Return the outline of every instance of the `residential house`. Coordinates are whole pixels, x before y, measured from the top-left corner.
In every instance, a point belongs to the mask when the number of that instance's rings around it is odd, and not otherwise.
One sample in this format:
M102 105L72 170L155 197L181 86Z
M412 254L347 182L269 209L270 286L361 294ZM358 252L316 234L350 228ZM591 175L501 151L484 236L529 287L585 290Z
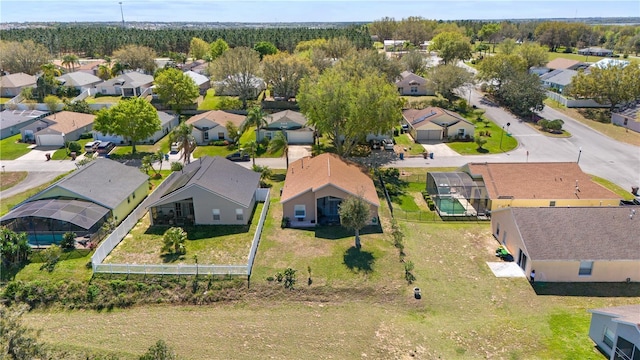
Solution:
M407 40L385 40L383 41L384 51L387 52L396 51L400 51L404 49L404 44L408 42Z
M33 123L44 116L49 112L34 110L7 110L0 112L0 140L14 135L20 133L20 129Z
M621 199L617 194L592 180L590 175L584 173L576 162L564 162L548 163L529 162L525 163L468 163L460 169L470 175L472 179L480 184L480 188L485 190L489 199L486 208L492 211L507 207L565 207L618 206ZM483 193L478 195L482 198L486 198Z
M47 119L46 117L41 117L36 120L28 125L26 125L20 128L21 138L23 142L36 143L35 134L43 129L55 124L55 121Z
M628 107L626 109L615 112L612 113L611 119L613 124L624 127L628 129L636 132L640 132L640 104L636 104Z
M340 223L338 211L340 203L346 198L354 196L362 196L370 208L370 224L377 224L379 201L373 181L363 168L334 154L325 153L314 157L305 157L291 163L288 169L280 201L283 207L283 218L289 218L292 227L312 227L317 224Z
M195 83L198 86L200 94L203 95L205 94L207 90L211 87L211 83L209 78L208 77L196 72L192 71L187 71L186 70L185 75L189 76Z
M186 124L193 125L193 129L192 133L198 145L206 145L213 141L222 140L232 141L234 134L230 134L226 126L228 122L233 123L237 128L241 127L246 119L247 116L235 114L220 110L213 110L193 116L186 121Z
M589 332L589 336L603 353L607 355L607 359L614 360L636 359L640 358L640 304L613 307L590 309L591 317Z
M400 74L401 78L395 83L399 94L405 96L414 96L435 95L435 91L429 88L426 79L420 76L408 71L404 71Z
M179 64L178 67L183 71L192 71L199 74L203 75L208 76L208 72L209 62L208 62L204 60L197 60L195 61L183 64Z
M68 87L72 87L82 92L88 89L93 89L97 85L103 82L103 80L92 74L85 72L79 71L68 73L56 78L63 85Z
M62 65L63 60L57 59L58 60L53 60L53 64L64 72L68 71L75 72L82 72L93 75L97 75L99 66L107 63L107 61L103 59L79 59L78 62L69 67Z
M589 66L588 64L577 60L568 59L564 58L557 58L550 61L546 64L546 68L553 70L564 70L562 69L575 70L583 69Z
M629 61L625 60L606 58L598 61L590 65L589 68L594 68L596 67L602 69L606 69L612 67L618 67L623 68L629 65L630 63Z
M18 232L26 232L31 245L40 246L59 242L65 232L71 231L80 236L92 237L99 230L107 218L112 217L117 222L121 221L148 195L148 176L140 172L138 168L124 165L118 162L103 158L99 158L83 166L47 188L18 205L0 219L0 224Z
M270 139L274 137L277 132L284 131L287 140L289 144L308 144L310 145L314 143L314 129L307 125L307 120L305 116L298 112L290 110L285 110L267 116L267 125L261 128L259 132L255 135L258 142L262 141L265 138Z
M506 247L525 274L535 270L535 280L545 282L611 282L640 281L640 246L638 246L638 232L640 228L640 206L616 206L614 207L551 207L505 208L492 212L491 219L492 233L499 242Z
M153 86L154 76L132 71L120 75L96 85L96 91L103 95L111 95L127 97L137 97Z
M579 49L578 52L579 55L592 56L599 56L604 57L613 55L613 52L614 51L599 47L586 47L588 48Z
M573 77L577 75L578 72L574 70L562 69L558 70L554 70L539 77L544 87L555 90L557 92L562 94L566 87L571 84Z
M20 94L23 88L30 87L35 89L36 85L37 77L23 73L17 73L5 75L0 77L0 96L5 97L14 97Z
M235 75L230 75L229 78L236 77L241 77L246 78L239 82L243 83L247 83L251 85L251 92L248 98L252 99L256 99L262 91L266 90L267 86L265 81L261 78L255 76L251 74L246 75L242 74L237 74ZM233 85L232 87L226 79L221 81L216 81L212 82L212 86L215 90L215 94L221 96L241 96L238 90Z
M29 137L29 133L33 134L35 141L38 146L51 146L62 147L68 141L77 141L83 133L91 132L95 118L95 115L66 111L62 111L48 116L26 127L22 131L25 138ZM47 125L38 131L33 131L34 126L42 126Z
M475 125L458 114L438 107L428 107L424 109L408 109L403 111L403 123L408 125L410 134L416 142L425 141L439 141L444 139L465 138L473 138L475 130Z
M204 156L186 165L182 171L172 173L157 190L161 196L155 201L148 205L152 225L181 225L185 224L198 225L247 225L251 220L253 213L256 199L255 195L260 183L260 174L219 156L214 157Z
M179 118L176 114L172 114L162 111L158 111L158 115L160 120L161 129L157 131L151 136L141 141L140 143L147 143L151 144L155 143L162 138L168 134L174 128L179 125ZM93 133L93 139L101 141L109 141L115 144L124 144L128 141L124 136L114 134L108 135L102 133L94 130Z

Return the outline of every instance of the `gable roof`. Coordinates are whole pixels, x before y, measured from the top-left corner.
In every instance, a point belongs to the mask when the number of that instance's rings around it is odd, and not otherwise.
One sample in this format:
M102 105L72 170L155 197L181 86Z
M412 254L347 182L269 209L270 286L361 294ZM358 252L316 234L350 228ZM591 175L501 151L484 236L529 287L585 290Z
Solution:
M173 120L176 119L176 115L171 114L166 112L160 111L158 111L158 118L159 116L161 126L163 126L169 123Z
M547 63L546 67L553 70L560 69L568 69L576 65L580 64L580 61L576 60L569 59L563 58L557 58L552 60Z
M208 156L204 156L184 166L182 171L173 173L165 182L166 189L162 194L158 200L148 205L150 207L161 201L167 196L182 190L187 191L190 186L198 186L207 190L214 194L244 206L248 207L251 203L254 197L255 189L259 188L260 178L260 174L219 156L212 157Z
M113 86L118 85L124 88L133 88L153 83L154 79L152 75L145 74L135 71L131 71L115 77L105 82L100 85L109 86Z
M21 73L17 73L1 76L0 79L0 87L5 88L17 88L26 86L35 85L38 77L24 73L20 72Z
M244 122L246 120L246 116L231 113L221 110L214 110L195 115L188 119L185 123L192 125L201 120L205 119L220 126L226 126L227 122L232 122L236 127L240 127Z
M328 185L331 185L355 196L360 195L369 203L375 206L379 206L379 201L375 187L372 180L369 175L364 173L361 167L351 162L347 162L336 154L326 153L313 157L305 157L291 163L287 171L285 183L281 196L281 203L284 203L308 191L315 191Z
M37 119L44 116L48 112L36 110L7 110L0 112L0 129L10 128L10 127L24 123L34 119Z
M633 326L640 332L640 303L635 305L628 305L613 307L600 308L594 309L590 309L589 312L608 316L612 317L612 321L616 322L623 323Z
M424 84L426 83L426 79L414 73L407 71L403 71L400 75L401 79L400 79L395 83L397 84L405 82L408 80L411 85L414 81L416 85Z
M92 124L95 119L95 115L74 112L66 111L62 111L48 116L44 118L55 123L40 131L50 130L48 131L54 130L63 134L70 133L82 127Z
M579 199L621 199L618 195L591 180L591 177L583 172L577 163L571 162L543 163L529 162L527 163L470 163L465 166L472 177L482 176L490 198L495 199L509 197L517 199L549 199L553 200L566 199L575 199L578 195ZM580 191L576 196L576 182Z
M210 80L209 78L203 75L193 71L190 70L183 73L188 76L195 82L197 86L200 86L209 82Z
M571 82L573 77L577 75L577 71L573 70L565 69L559 69L550 72L541 76L540 79L550 83L565 86L569 85Z
M475 126L470 122L458 114L438 107L428 107L424 109L407 109L402 112L404 119L416 129L426 126L429 128L434 128L429 123L435 124L441 127L454 125L460 122L464 122L472 126Z
M142 173L138 168L121 164L119 162L104 158L97 158L80 168L43 191L44 197L34 196L40 198L47 198L46 194L50 189L58 187L79 195L81 197L108 208L113 209L123 202L130 195L148 180L148 176Z
M565 207L525 208L509 208L493 212L510 211L529 255L532 260L571 260L576 261L587 260L640 260L640 247L638 241L638 235L640 228L640 207L624 206L626 207ZM632 211L636 212L635 216L630 216ZM606 220L606 225L602 222Z
M79 71L68 73L56 78L58 81L62 82L65 86L78 87L96 84L102 82L103 80L96 76L85 72Z
M273 129L280 130L280 126L273 128L271 125L275 123L293 123L293 126L287 126L287 128L297 128L306 126L307 120L305 116L299 112L294 111L290 110L285 110L267 116L266 119L268 125L264 129Z

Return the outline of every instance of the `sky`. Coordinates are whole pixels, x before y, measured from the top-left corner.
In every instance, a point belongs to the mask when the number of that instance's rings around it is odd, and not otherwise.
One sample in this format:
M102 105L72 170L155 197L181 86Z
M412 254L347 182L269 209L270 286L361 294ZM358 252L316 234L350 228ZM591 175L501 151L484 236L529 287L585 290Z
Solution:
M122 0L122 14L118 0L0 0L0 23L54 21L59 22L110 21L120 21L123 14L125 21L156 22L341 22L364 21L368 22L388 16L398 20L411 16L420 16L427 19L446 20L469 19L511 19L609 17L640 17L640 1L636 0L479 0L472 1L452 0L400 0L396 1L334 0L317 1L311 0L263 0L259 1L237 0Z

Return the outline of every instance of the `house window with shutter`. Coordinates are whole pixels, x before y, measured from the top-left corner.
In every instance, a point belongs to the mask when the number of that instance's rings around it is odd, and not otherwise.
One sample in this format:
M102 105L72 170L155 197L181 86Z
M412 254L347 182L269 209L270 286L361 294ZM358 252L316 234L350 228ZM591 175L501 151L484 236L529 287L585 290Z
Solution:
M215 221L219 221L220 219L220 209L213 209L212 212L213 216L213 220Z

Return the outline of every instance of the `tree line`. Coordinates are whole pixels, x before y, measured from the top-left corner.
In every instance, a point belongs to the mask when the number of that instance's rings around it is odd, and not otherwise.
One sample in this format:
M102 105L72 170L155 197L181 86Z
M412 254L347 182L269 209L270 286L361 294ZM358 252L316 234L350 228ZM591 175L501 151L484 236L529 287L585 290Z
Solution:
M241 29L228 28L220 29L180 29L182 28L154 30L113 27L65 26L60 25L38 28L0 30L0 38L6 41L21 42L29 40L42 45L54 56L69 53L81 54L87 57L97 57L109 55L126 45L132 44L149 47L159 54L166 55L170 52L183 53L189 53L190 42L194 38L199 38L210 43L218 39L222 39L228 43L230 47L253 47L261 41L266 41L275 45L279 50L293 52L299 42L321 38L328 39L339 37L348 38L357 48L369 48L372 44L369 32L366 26L353 26L341 28L275 28Z

